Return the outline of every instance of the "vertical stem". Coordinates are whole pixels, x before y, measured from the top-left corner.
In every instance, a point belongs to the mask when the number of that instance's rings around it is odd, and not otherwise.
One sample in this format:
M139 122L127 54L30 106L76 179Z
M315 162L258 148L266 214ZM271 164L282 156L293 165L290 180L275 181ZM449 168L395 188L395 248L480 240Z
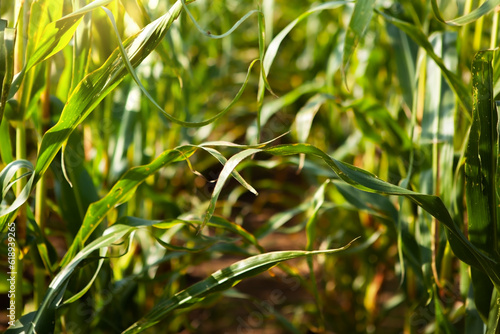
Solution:
M46 184L45 175L42 175L37 185L36 191L35 210L35 220L38 224L41 232L44 234L44 230L46 218L47 206L45 199L46 197ZM42 134L47 130L50 119L50 59L46 65L46 80L45 89L41 95L42 113L39 128L39 133ZM45 292L45 269L35 266L34 269L34 303L36 307L41 303Z
M500 10L498 11L497 11L493 14L493 18L491 31L490 48L493 49L496 47L497 43L498 36L499 22Z
M461 41L461 60L462 58L465 62L469 58L468 56L470 53L470 48L464 46L470 45L468 40L470 32L470 26L465 24L462 28L462 36L459 40ZM464 15L465 15L471 12L473 0L466 0L466 2L464 6Z
M16 220L16 241L17 245L15 267L16 276L15 283L15 315L16 319L20 318L24 309L22 284L23 276L23 262L24 258L22 250L25 243L26 235L26 224L27 220L26 211L26 203L18 209L18 216ZM15 7L17 34L14 59L14 69L16 73L20 72L24 64L25 46L25 41L27 24L29 1L20 0L15 2ZM26 159L26 131L24 122L24 118L21 118L16 125L16 159ZM26 178L23 178L18 181L16 188L16 195L19 196L26 183ZM24 115L24 109L17 110L20 115ZM20 102L19 92L14 96ZM22 175L22 171L19 171L18 176Z
M16 276L15 283L15 314L17 320L22 315L23 309L23 293L22 289L23 271L23 257L22 250L26 236L26 209L25 204L18 209L18 217L16 221L16 239L17 243L15 267ZM20 123L16 129L16 159L26 159L26 135L24 123ZM16 190L18 197L26 183L26 178L22 178L18 182ZM18 177L23 173L19 172Z
M477 51L481 49L481 42L483 34L483 30L484 16L481 16L475 23L475 27L473 43L473 47L474 51ZM478 7L479 6L481 5L483 1L479 1Z

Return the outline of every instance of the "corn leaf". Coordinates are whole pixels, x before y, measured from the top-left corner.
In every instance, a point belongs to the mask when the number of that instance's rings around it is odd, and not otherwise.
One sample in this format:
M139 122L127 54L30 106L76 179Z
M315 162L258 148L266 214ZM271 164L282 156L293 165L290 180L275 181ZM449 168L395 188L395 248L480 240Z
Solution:
M498 259L497 218L497 184L496 180L497 172L497 145L498 135L497 131L498 117L493 95L493 84L492 51L481 51L476 54L472 66L473 102L473 118L465 158L466 194L469 240L479 249L493 258ZM478 311L484 320L488 318L491 296L493 287L485 273L472 269L472 283L474 287L475 303Z
M84 15L102 6L104 6L112 2L112 0L96 0L80 9L65 16L45 26L41 34L36 33L37 38L34 38L32 47L34 50L21 72L17 74L10 90L9 96L12 97L18 90L25 75L32 67L63 49L70 41ZM40 13L44 12L42 7ZM38 30L34 29L35 33Z
M196 148L192 146L185 146L175 149L166 151L149 164L143 166L135 167L126 172L114 186L107 195L100 200L90 205L86 213L82 224L67 253L61 262L61 267L64 267L77 253L79 249L83 248L84 244L92 233L106 217L106 214L116 206L126 201L137 188L146 178L155 173L161 168L169 164L189 158L194 152Z
M352 14L346 34L344 45L344 50L342 60L342 73L344 77L344 81L351 57L360 41L364 36L371 21L376 1L374 0L358 0L355 4L354 10Z
M321 158L340 178L349 184L361 190L391 195L397 195L406 197L424 209L442 223L447 229L448 239L455 254L463 261L484 271L496 286L500 286L500 267L497 261L479 251L464 235L454 221L440 198L436 196L417 193L401 187L393 185L364 170L332 158L314 146L306 144L294 144L292 145L282 145L261 149L251 149L240 152L231 157L220 174L204 219L206 223L213 214L215 209L215 204L224 184L234 168L245 158L259 152L264 152L278 156L284 156L296 154L306 154Z
M14 201L9 205L5 204L5 207L0 206L0 217L12 213L23 204L26 202L30 194L34 179L34 168L30 161L24 160L15 160L7 165L0 173L0 204L1 206L8 192L15 183L19 181L20 178L29 177L28 181ZM27 173L25 173L20 177L13 179L16 173L21 170L27 170ZM3 230L3 226L0 226L0 230Z
M42 303L34 315L29 313L30 321L22 318L7 330L5 334L22 333L30 334L43 333L54 333L55 315L56 308L61 304L63 295L70 277L78 267L79 264L96 250L100 250L100 255L104 257L107 248L134 231L137 227L122 225L116 225L109 228L104 235L91 243L79 252L76 257L56 275L49 286L46 294Z
M437 19L442 22L451 26L462 26L473 22L492 11L498 6L500 5L500 0L488 0L482 3L479 7L467 14L456 18L451 20L445 20L442 16L438 5L437 0L432 0L431 2L434 13Z
M62 145L67 139L71 133L93 110L122 80L127 73L121 53L120 47L112 53L108 59L100 68L86 76L77 86L66 104L58 123L46 132L42 140L36 167L36 181L44 173ZM167 13L144 28L137 34L127 39L124 43L127 48L127 55L130 59L130 63L135 66L142 62L154 49L160 42L165 35L173 21L179 16L182 7L180 3L176 2Z
M455 93L461 104L467 112L472 110L472 102L468 90L459 77L448 69L440 57L436 55L431 44L428 40L427 37L421 29L414 25L396 18L387 14L377 10L377 12L389 22L407 34L415 42L426 51L429 56L434 60L441 70L443 75L446 79Z
M13 76L14 68L14 55L15 29L7 28L7 20L0 20L0 122L2 122L4 113Z
M206 279L193 285L186 289L174 295L173 297L158 304L146 315L123 332L125 334L139 333L159 322L163 318L175 309L187 306L198 301L208 295L225 290L235 285L245 278L251 277L270 269L275 266L284 261L309 255L329 254L341 251L349 247L354 240L345 246L340 248L321 251L286 251L272 252L254 256L235 263L230 266L216 272Z

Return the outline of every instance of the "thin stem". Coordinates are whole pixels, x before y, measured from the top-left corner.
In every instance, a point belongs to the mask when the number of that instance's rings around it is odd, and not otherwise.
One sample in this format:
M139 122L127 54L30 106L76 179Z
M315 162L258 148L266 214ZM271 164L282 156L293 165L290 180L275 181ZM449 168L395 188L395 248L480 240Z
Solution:
M46 197L46 184L45 175L42 175L37 185L36 191L35 210L35 220L39 226L43 236L44 230L45 225L47 208ZM39 125L39 131L41 135L47 130L50 118L50 61L48 61L46 65L46 80L45 89L41 95L42 111L41 119ZM34 303L37 307L42 301L43 297L45 294L45 271L43 267L34 266Z
M475 23L475 27L473 43L473 48L476 52L477 51L481 49L481 43L483 34L483 30L484 16L481 16ZM479 7L483 2L484 1L479 1Z
M495 48L497 44L498 36L499 22L500 10L498 11L496 11L493 15L492 26L491 31L490 48L493 49Z
M16 222L16 239L17 243L16 252L15 270L16 274L15 285L15 314L17 320L22 315L23 309L23 292L22 288L23 272L23 257L22 250L26 237L26 209L25 204L19 208L18 215ZM20 123L16 129L16 159L26 159L26 135L24 123ZM18 197L26 183L26 178L21 178L18 183L16 190ZM21 170L18 175L19 176L23 175L22 174Z

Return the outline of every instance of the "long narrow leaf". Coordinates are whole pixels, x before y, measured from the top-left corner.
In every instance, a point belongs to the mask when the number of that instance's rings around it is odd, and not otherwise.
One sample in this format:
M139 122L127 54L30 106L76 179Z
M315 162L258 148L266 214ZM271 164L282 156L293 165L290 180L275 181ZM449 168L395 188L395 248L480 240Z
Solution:
M436 196L417 193L404 188L393 185L382 180L369 172L343 162L335 160L314 146L305 144L295 144L291 145L281 145L264 149L252 149L240 152L230 159L221 172L213 193L204 221L208 221L215 211L215 203L221 191L223 185L236 165L248 156L261 152L266 152L273 155L282 156L297 154L307 154L321 158L340 178L351 185L364 191L377 192L383 194L405 196L431 214L447 228L449 241L455 254L463 261L483 270L490 278L496 286L500 287L500 266L498 262L480 252L464 235L451 217L441 199Z
M376 0L364 0L362 1L357 1L355 4L354 10L352 14L346 34L344 46L344 50L342 60L342 72L345 81L346 74L350 60L357 46L366 33L369 24L370 24Z
M230 266L215 272L209 277L176 294L173 297L158 304L146 315L123 332L123 334L139 333L154 325L171 312L177 308L184 307L189 304L212 293L218 292L229 288L235 285L243 279L254 276L271 268L284 261L309 255L325 254L329 254L341 251L349 247L354 240L345 246L340 248L321 251L287 251L273 252L257 255L235 263Z
M51 333L54 331L55 315L55 310L60 304L69 279L81 261L85 259L96 250L105 249L124 237L128 235L138 227L122 225L115 225L108 229L104 236L100 237L91 243L80 252L68 265L64 267L52 281L48 288L47 293L32 320L26 324L22 321L9 329L6 333L10 334L17 333L33 334L40 333Z
M34 48L36 48L32 55L30 56L26 65L21 72L16 75L14 82L10 90L9 96L12 97L18 90L25 74L34 66L40 62L50 57L61 50L70 42L77 27L84 15L102 6L104 6L112 2L112 0L97 0L78 10L69 14L58 20L46 25L37 42Z
M460 26L468 24L473 22L492 11L500 5L500 0L488 0L481 4L482 5L469 13L451 20L445 20L442 16L438 5L437 0L432 0L431 2L434 13L437 19L442 22L452 26Z
M71 133L93 110L121 81L127 73L119 48L117 48L100 68L86 76L75 89L68 101L57 124L46 132L42 140L35 172L37 181L46 170L62 145L67 139ZM130 63L135 66L142 62L154 49L164 37L172 23L178 16L182 8L180 2L176 2L167 13L147 26L139 33L127 39L124 43L127 48L127 55L130 59Z
M498 117L493 95L493 84L492 51L481 51L475 55L472 65L473 107L473 118L465 156L466 196L469 239L477 248L494 258L498 258L497 203L497 145L498 135L497 131ZM493 287L487 276L473 267L471 274L472 283L474 287L475 302L478 312L484 319L488 318L491 296Z
M441 70L444 76L457 96L457 97L464 108L468 111L472 110L472 102L468 90L458 76L448 69L441 58L436 55L431 44L421 29L416 26L398 19L380 11L376 11L381 15L390 23L403 31L421 47L425 50L430 57L434 60Z
M79 249L83 248L85 242L91 234L105 218L107 213L130 197L140 184L146 180L146 178L155 173L161 168L169 164L186 159L193 154L196 148L192 146L185 146L175 149L166 151L149 164L133 168L126 172L114 186L107 195L100 200L90 205L86 213L81 227L61 263L62 268L75 256Z

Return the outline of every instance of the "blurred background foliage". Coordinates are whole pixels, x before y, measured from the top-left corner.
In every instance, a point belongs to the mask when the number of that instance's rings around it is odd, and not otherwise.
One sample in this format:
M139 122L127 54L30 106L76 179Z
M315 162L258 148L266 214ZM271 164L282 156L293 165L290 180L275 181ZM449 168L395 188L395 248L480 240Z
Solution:
M201 34L183 10L154 51L136 67L136 73L151 96L168 113L182 121L201 122L227 107L246 81L247 87L228 113L204 127L187 127L171 122L146 98L130 75L111 91L73 132L38 183L41 190L29 198L25 230L17 225L23 254L23 315L37 310L68 249L72 245L91 204L108 195L116 183L131 167L148 164L162 153L181 145L200 145L219 140L246 146L278 138L270 145L304 143L314 145L332 157L371 172L383 180L420 193L440 196L455 223L467 232L464 156L472 119L472 62L476 51L498 47L498 7L460 27L440 22L430 0L336 2L340 5L306 14L326 2L305 0L217 1L197 0L188 6L200 26L210 35L226 32L247 13L258 8L263 14L266 26L259 32L258 13L251 16L226 37L217 40ZM257 197L234 179L229 179L219 196L211 222L198 233L223 165L209 150L199 149L187 160L168 165L151 175L108 213L88 241L101 236L108 225L131 218L167 224L136 231L132 240L113 247L100 264L96 253L80 264L66 287L65 300L76 294L96 275L89 290L75 302L56 309L54 332L75 333L120 333L159 303L224 267L249 256L270 251L327 249L339 247L361 236L350 248L337 254L288 261L227 290L201 297L191 304L168 315L150 333L484 333L493 294L492 282L482 273L489 288L483 297L473 295L470 267L454 256L443 227L433 216L405 198L364 192L346 184L317 157L310 155L275 156L259 152L236 166L242 177L259 192ZM36 162L43 134L57 123L74 89L84 76L100 68L118 47L113 25L104 11L97 8L83 17L73 39L57 53L34 67L18 92L6 106L0 132L1 169L15 158ZM14 74L21 70L32 29L42 31L30 19L39 3L49 23L84 6L88 1L27 1L1 1L0 14L17 33ZM107 3L123 41L171 9L172 1L120 0ZM259 33L264 32L266 47L299 16L301 20L282 41L266 77L272 90L261 99L259 65L246 74L251 62L260 57ZM483 5L484 1L436 1L440 14L447 20L466 14ZM469 94L460 95L430 56L427 44ZM497 52L493 53L493 99L500 93L500 67ZM242 149L238 147L216 147L227 160ZM7 292L7 270L0 270L0 287ZM230 222L244 229L244 233L222 227ZM18 149L21 132L25 132L24 153ZM395 19L409 23L410 29L390 22ZM1 299L1 313L6 310L8 298ZM497 330L496 319L487 331ZM13 198L4 194L5 206ZM8 247L2 243L2 256Z

